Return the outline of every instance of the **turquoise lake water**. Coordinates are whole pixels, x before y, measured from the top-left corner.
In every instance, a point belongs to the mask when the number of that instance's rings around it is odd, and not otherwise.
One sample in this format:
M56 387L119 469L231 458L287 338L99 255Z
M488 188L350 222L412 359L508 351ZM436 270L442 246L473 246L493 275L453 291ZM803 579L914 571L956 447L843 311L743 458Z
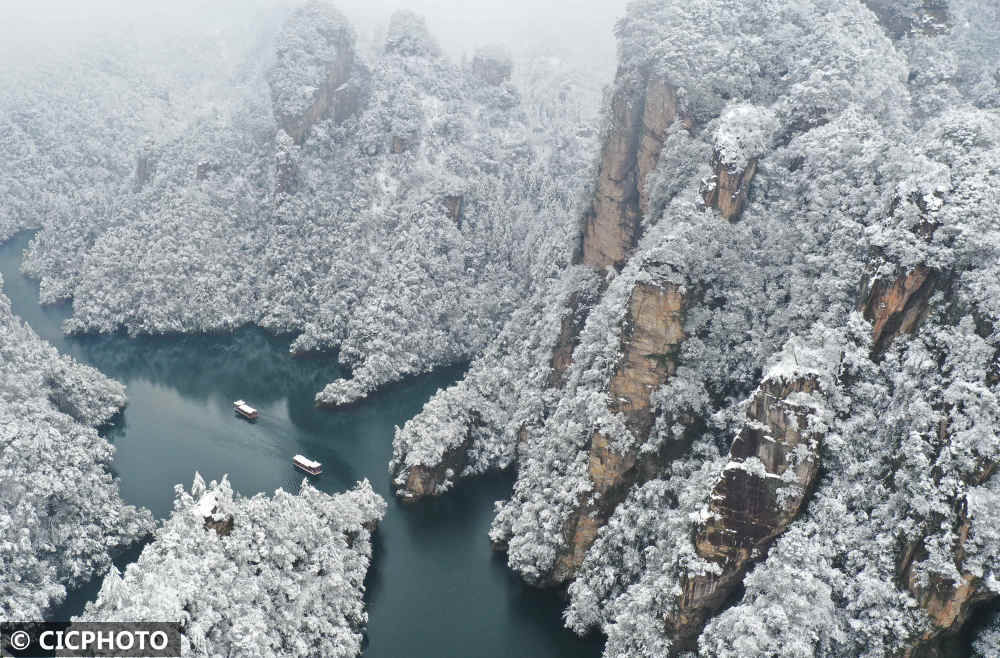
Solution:
M21 255L31 236L23 232L0 246L0 271L14 310L52 345L127 385L129 406L105 435L117 447L113 466L125 502L149 508L160 519L170 514L175 483L189 487L196 470L208 481L228 474L236 490L246 495L283 489L297 492L303 475L291 467L291 457L299 452L323 463L324 473L312 483L333 494L366 477L390 505L376 535L374 563L367 580L368 646L363 656L374 658L491 658L598 657L602 646L599 638L580 639L562 627L560 594L528 588L508 571L503 556L492 552L487 535L495 501L509 495L513 479L504 473L465 483L444 497L404 507L393 495L387 470L394 427L415 415L434 392L460 378L462 368L449 368L393 385L355 406L335 411L315 409L312 396L341 373L333 359L293 359L288 355L289 337L275 337L253 327L225 336L148 337L133 339L122 336L64 337L59 326L70 313L70 306L40 307L37 283L19 274ZM96 592L99 582L72 594L54 618L75 615ZM240 397L260 410L261 419L253 425L234 416L231 402ZM137 557L136 549L120 557L120 566Z

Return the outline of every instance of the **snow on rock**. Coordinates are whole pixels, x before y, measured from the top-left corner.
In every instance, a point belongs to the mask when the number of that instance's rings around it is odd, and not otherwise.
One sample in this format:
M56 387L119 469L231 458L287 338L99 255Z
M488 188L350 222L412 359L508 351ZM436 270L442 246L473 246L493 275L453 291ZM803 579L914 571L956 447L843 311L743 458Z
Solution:
M588 546L570 589L567 624L580 634L597 627L608 636L605 657L653 657L688 650L707 656L789 655L891 655L928 652L963 626L975 604L1000 595L992 567L997 531L992 488L1000 458L1000 303L1000 252L996 219L1000 142L994 53L998 39L995 2L949 1L950 30L891 39L879 17L858 1L811 0L795 3L637 0L619 24L619 73L605 110L604 145L592 197L600 212L582 216L577 267L526 303L460 382L435 398L397 434L393 467L402 476L410 459L432 474L463 462L462 476L510 466L518 473L511 499L499 502L490 538L527 582L549 584L577 535ZM594 428L630 447L627 416L609 409L609 378L628 357L619 338L630 330L627 292L635 283L672 270L687 302L675 373L647 393L654 423L643 446L643 477L609 501L587 476ZM936 283L915 296L870 295L863 281L916 272L934 270ZM614 511L579 522L573 511L599 504Z
M775 112L769 108L743 104L737 104L726 108L720 118L713 139L715 151L721 163L732 170L744 170L751 160L758 158L768 150L773 133L777 130L778 124Z

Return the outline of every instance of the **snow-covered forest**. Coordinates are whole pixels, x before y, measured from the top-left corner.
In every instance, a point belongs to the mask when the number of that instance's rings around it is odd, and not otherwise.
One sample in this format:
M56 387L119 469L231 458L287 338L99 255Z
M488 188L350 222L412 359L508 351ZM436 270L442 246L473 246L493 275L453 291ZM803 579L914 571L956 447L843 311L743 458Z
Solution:
M150 512L123 504L109 469L114 448L94 430L111 419L126 403L124 388L93 369L61 356L12 313L7 298L0 293L0 528L0 616L4 619L37 619L65 598L66 592L109 570L113 555L145 537L154 528Z
M66 331L152 333L229 331L251 322L278 333L296 333L295 353L336 349L353 378L332 383L318 397L323 404L354 402L385 383L438 366L466 361L480 352L528 291L567 263L578 201L597 147L595 87L556 58L539 54L518 75L530 97L525 104L511 80L513 64L505 48L485 46L460 65L444 57L421 17L403 10L394 15L377 50L359 43L351 24L329 4L311 1L272 26L273 15L262 16L256 30L233 30L193 43L164 44L161 57L184 62L166 75L163 60L132 54L138 44L123 43L75 62L69 82L63 65L5 72L4 86L16 90L0 99L10 129L0 132L7 158L1 169L0 237L20 228L41 226L23 268L42 282L43 303L72 298L75 311ZM581 110L575 97L589 98L591 110Z
M1000 458L1000 337L997 333L1000 242L1000 76L994 56L1000 43L1000 7L978 0L942 2L671 2L641 0L618 22L619 69L605 112L602 150L590 210L584 213L574 265L517 310L461 382L437 396L397 433L392 468L400 495L412 500L450 490L459 478L515 465L518 478L511 499L498 505L491 536L514 570L531 584L569 584L566 624L581 634L596 627L607 635L606 657L661 656L689 649L704 655L885 656L946 646L979 604L1000 594L995 568L1000 550L996 465ZM996 639L986 631L978 651Z
M350 491L332 497L303 482L298 496L279 490L271 497L260 495L249 498L235 497L228 480L206 484L199 474L189 492L178 484L173 512L138 559L121 574L114 566L104 581L98 596L75 621L143 621L176 620L181 623L182 653L186 656L329 656L333 658L353 658L361 652L363 629L368 617L363 604L364 581L371 559L371 534L387 507L366 480Z
M398 11L376 36L360 35L333 5L315 1L302 4L256 3L259 11L215 9L194 29L150 34L125 23L108 38L85 39L26 58L11 44L0 95L0 242L25 229L40 229L25 256L23 271L40 281L42 303L73 300L68 333L224 333L248 324L295 337L293 354L335 350L353 377L330 384L317 401L332 405L354 401L386 383L442 365L465 362L480 352L525 297L569 264L575 224L600 141L597 129L602 79L569 63L554 46L516 52L488 43L460 61L445 54L418 14ZM149 512L122 504L111 468L114 448L95 432L125 405L124 388L96 371L60 356L14 316L2 297L3 450L3 527L8 529L0 572L4 619L39 619L59 605L69 591L107 573L99 596L77 620L182 619L186 652L202 655L358 655L366 619L363 582L372 556L371 535L386 506L368 485L332 498L304 484L301 493L241 498L224 481L178 491L174 514L158 528ZM166 343L155 350L114 355L150 372L195 367ZM139 559L121 574L110 561L119 551L153 537Z
M419 14L402 9L374 33L358 30L333 4L313 0L272 7L153 44L128 36L0 72L0 241L27 227L40 229L25 256L24 272L40 281L42 302L73 301L67 333L178 334L230 332L247 324L293 337L292 354L334 353L351 374L316 392L316 404L333 407L357 402L386 384L448 364L470 363L466 374L395 431L389 476L400 499L418 506L426 496L461 496L464 479L503 469L516 475L510 498L497 502L489 539L525 583L566 589L563 624L576 634L603 633L605 658L674 656L939 656L968 639L976 656L1000 654L1000 617L977 619L1000 602L1000 29L1000 4L988 0L633 0L615 28L618 50L606 80L549 49L485 43L462 59L452 57ZM372 528L386 507L367 483L333 498L304 484L299 495L239 497L225 480L206 486L199 475L134 566L110 573L83 619L183 618L187 648L196 655L271 653L352 656L360 652ZM110 554L155 531L148 513L123 505L108 469L113 449L93 430L125 404L122 386L55 353L9 312L0 297L1 524L0 574L30 574L0 580L2 615L37 618L75 585L111 569ZM308 590L294 609L282 597Z
M260 655L263 646L270 655L304 656L321 655L351 657L359 655L367 616L363 603L364 581L371 559L371 535L385 511L385 503L365 480L349 492L330 497L304 482L298 496L278 490L273 496L236 497L226 479L206 485L198 474L189 493L178 485L174 513L158 530L150 511L122 503L111 469L114 448L94 429L111 421L126 404L125 387L91 368L59 354L12 313L8 299L0 293L0 526L5 531L0 546L0 616L7 620L40 620L65 599L67 592L106 574L99 596L76 621L181 620L185 655ZM118 553L151 536L153 540L123 576L111 562Z

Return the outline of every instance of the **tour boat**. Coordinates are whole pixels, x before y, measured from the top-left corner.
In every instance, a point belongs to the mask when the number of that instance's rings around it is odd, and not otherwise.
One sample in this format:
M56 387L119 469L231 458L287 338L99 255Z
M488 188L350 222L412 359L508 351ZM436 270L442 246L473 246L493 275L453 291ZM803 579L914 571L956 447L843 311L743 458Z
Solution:
M258 411L254 408L246 404L246 402L242 400L238 400L234 402L234 409L237 414L247 419L252 421L257 419L259 415Z
M295 467L311 475L320 475L322 472L321 463L316 461L311 460L301 455L295 455L293 458L293 463Z

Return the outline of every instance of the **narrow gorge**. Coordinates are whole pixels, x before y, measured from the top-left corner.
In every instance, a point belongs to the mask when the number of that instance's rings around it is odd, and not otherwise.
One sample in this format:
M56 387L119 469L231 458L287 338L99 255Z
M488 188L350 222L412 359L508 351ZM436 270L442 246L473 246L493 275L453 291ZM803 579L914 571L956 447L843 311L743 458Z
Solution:
M192 655L370 656L793 657L935 658L1000 656L1000 5L993 0L649 0L561 7L489 3L416 11L381 4L228 0L172 22L137 8L109 18L93 35L12 44L0 87L0 471L0 613L96 620L178 618ZM260 410L256 424L232 414L237 398Z

